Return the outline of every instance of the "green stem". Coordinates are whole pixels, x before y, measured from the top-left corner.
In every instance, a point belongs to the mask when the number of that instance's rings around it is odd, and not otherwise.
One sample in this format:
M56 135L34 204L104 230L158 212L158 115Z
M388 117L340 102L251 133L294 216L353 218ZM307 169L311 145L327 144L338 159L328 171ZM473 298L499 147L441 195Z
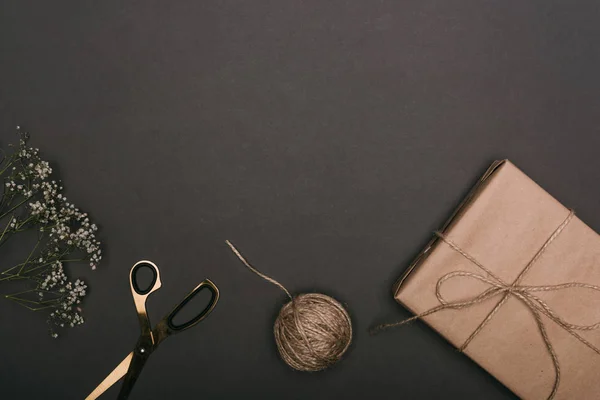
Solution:
M0 172L0 176L2 176L6 170L12 166L14 162L14 160L13 160L7 164Z
M2 240L8 229L10 225L10 224L7 223L0 237L0 241Z
M42 268L55 263L59 260L62 255L57 258L54 258L53 260L46 263L38 266L29 270L26 270L25 273ZM1 274L6 274L10 271L16 268L23 266L24 266L29 262L25 261L27 262L20 263L0 273ZM80 259L82 260L65 260L60 262L71 262L82 261L85 259Z
M25 203L30 200L33 196L31 196L26 198L6 212L0 215L0 220Z
M28 229L21 229L21 227L25 225L30 221L34 219L35 219L36 216L32 215L31 216L26 219L26 220L19 222L19 226L16 230L23 231Z
M0 242L0 247L4 245L7 241L8 242L11 237L13 237L13 235L9 235Z
M11 196L7 195L6 188L5 186L4 190L2 200L0 203L0 210L3 212L4 209L10 206L15 197L14 192L13 194L9 193L7 193ZM6 200L6 204L5 202Z
M23 299L6 297L8 299L32 311L38 311L46 309L55 308L56 308L56 305L54 304L49 305L45 305L41 307L32 307L26 304L24 300ZM41 304L39 303L32 303L35 304Z
M51 264L53 264L57 261L55 259L55 261L38 266L34 268L29 269L24 271L24 274L28 274L33 271L37 270ZM74 262L79 262L84 261L87 259L85 258L81 258L83 259L78 259L62 260L58 259L61 263Z
M20 263L16 265L0 273L0 274L4 275L9 273L9 271L13 271L12 270L19 267L23 265L25 263Z
M28 279L30 278L14 274L8 274L8 276L0 278L0 282L5 281L15 280L20 279Z
M38 247L41 242L41 238L39 238L36 244L29 254L29 255L21 267L18 273L20 275L24 268L30 260L35 251Z
M82 262L87 260L87 258L83 258L79 259L75 259L61 260L62 263L75 262Z
M3 296L8 299L21 301L33 304L46 304L55 303L59 302L62 297L58 294L54 292L45 290L37 289L32 289L24 291ZM41 301L32 300L21 297L19 295L31 293L38 293L43 292L53 294L59 296L58 298Z

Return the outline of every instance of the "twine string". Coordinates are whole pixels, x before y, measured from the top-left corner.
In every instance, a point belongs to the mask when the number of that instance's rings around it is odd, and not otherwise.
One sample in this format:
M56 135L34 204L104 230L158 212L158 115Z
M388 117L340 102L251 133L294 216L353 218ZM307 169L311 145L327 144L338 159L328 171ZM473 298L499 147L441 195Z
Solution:
M234 253L240 260L249 270L257 275L263 279L279 287L283 291L284 291L291 301L294 313L294 323L295 323L297 332L299 332L303 340L312 353L314 353L314 351L303 328L299 322L299 317L297 309L295 306L294 298L286 288L280 283L276 280L262 273L252 266L242 255L232 243L227 239L226 242Z
M229 240L226 240L226 242L233 252L248 269L263 279L279 287L283 291L285 292L289 299L293 301L293 298L289 291L280 283L276 280L262 273L252 266L241 254Z
M295 369L303 371L318 371L336 363L349 347L352 337L352 329L350 317L342 305L336 300L328 296L317 293L310 293L294 296L278 281L262 273L252 266L241 254L229 240L225 241L233 252L250 271L284 291L290 300L281 310L275 322L274 329L275 340L281 356L286 363Z
M493 318L498 311L511 296L519 300L531 311L548 353L551 358L555 373L554 383L548 400L553 399L558 391L561 373L559 360L549 337L541 314L546 316L600 356L600 350L595 346L577 333L577 331L588 331L600 328L600 321L590 324L575 324L568 322L556 313L545 301L533 294L537 292L557 291L572 288L589 289L600 293L600 286L577 282L571 282L553 285L536 286L520 284L526 274L539 259L553 241L558 237L573 218L574 213L571 209L569 214L543 245L511 284L506 283L473 257L439 231L435 233L444 243L485 272L488 276L477 273L462 271L453 271L441 277L436 284L435 293L440 305L399 322L380 325L371 330L372 335L390 327L400 326L447 309L458 310L468 308L499 296L503 296L492 310L460 347L458 351L463 351L469 344ZM475 279L485 284L489 287L478 294L461 300L449 301L444 298L441 292L442 286L451 279Z

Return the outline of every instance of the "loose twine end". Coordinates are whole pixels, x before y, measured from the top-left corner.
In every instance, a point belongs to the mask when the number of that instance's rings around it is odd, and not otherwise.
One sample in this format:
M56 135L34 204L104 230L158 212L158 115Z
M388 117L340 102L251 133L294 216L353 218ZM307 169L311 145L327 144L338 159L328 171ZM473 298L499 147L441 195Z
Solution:
M368 330L369 335L374 336L380 333L385 330L396 327L404 325L412 322L421 317L420 315L418 316L414 316L404 320L396 322L390 323L386 323L374 326Z
M370 328L369 328L368 332L370 336L375 336L381 332L382 331L392 326L396 326L393 324L382 324L374 326Z
M397 325L394 323L390 323L392 324L383 324L377 325L373 327L369 328L368 332L370 336L375 336L388 328L390 328Z
M252 266L242 255L232 243L228 240L225 241L232 251L247 268L254 273L263 279L279 287L283 291L284 291L289 298L293 301L293 298L289 291L280 283L274 279L262 273Z

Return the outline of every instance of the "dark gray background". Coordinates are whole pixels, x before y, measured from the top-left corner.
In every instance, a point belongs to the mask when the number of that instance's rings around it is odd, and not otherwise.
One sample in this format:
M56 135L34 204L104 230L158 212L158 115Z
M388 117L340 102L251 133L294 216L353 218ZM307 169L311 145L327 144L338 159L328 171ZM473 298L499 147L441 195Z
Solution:
M598 119L600 108L600 8L595 1L263 1L19 1L0 2L0 139L2 146L15 140L14 126L20 124L32 133L32 143L59 168L70 198L98 221L109 256L93 275L84 267L70 269L73 276L86 276L92 289L85 303L86 323L55 341L46 336L44 319L2 299L0 303L0 387L2 399L82 399L132 348L139 332L127 280L128 268L141 257L153 260L162 268L163 288L148 300L155 322L200 280L210 277L222 290L222 299L211 317L198 327L166 342L150 361L133 392L132 399L187 398L326 399L392 398L415 399L512 399L510 392L425 326L418 324L371 337L365 332L372 323L404 319L409 314L393 301L389 288L490 162L497 158L509 158L594 228L600 229L600 128ZM232 239L256 266L282 282L293 292L323 291L348 304L357 336L345 360L329 371L313 374L292 372L278 357L270 329L284 298L279 290L247 272L225 246L224 239Z

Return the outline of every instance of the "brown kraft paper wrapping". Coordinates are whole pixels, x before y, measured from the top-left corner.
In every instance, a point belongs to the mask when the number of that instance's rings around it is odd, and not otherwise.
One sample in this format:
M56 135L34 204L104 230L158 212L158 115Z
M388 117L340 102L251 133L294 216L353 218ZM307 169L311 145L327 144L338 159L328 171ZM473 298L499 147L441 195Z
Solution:
M512 283L563 222L571 212L506 159L494 163L440 231L443 235L505 282ZM462 351L520 397L529 400L548 399L556 379L553 361L531 309L515 296L508 295L506 300L483 328ZM600 286L600 239L596 233L575 216L548 246L518 284L525 286L559 285L574 282ZM455 271L464 271L488 277L488 274L436 236L426 247L396 284L394 298L413 313L420 314L440 305L435 287L442 276ZM600 355L546 315L540 315L560 368L560 382L554 399L600 399ZM459 349L502 299L503 293L482 302L460 309L445 309L421 318ZM600 321L600 292L587 288L573 287L534 293L561 319L571 324L590 325ZM452 302L473 298L491 287L478 279L460 277L445 281L440 291L446 301ZM600 347L600 329L574 331L592 346Z

